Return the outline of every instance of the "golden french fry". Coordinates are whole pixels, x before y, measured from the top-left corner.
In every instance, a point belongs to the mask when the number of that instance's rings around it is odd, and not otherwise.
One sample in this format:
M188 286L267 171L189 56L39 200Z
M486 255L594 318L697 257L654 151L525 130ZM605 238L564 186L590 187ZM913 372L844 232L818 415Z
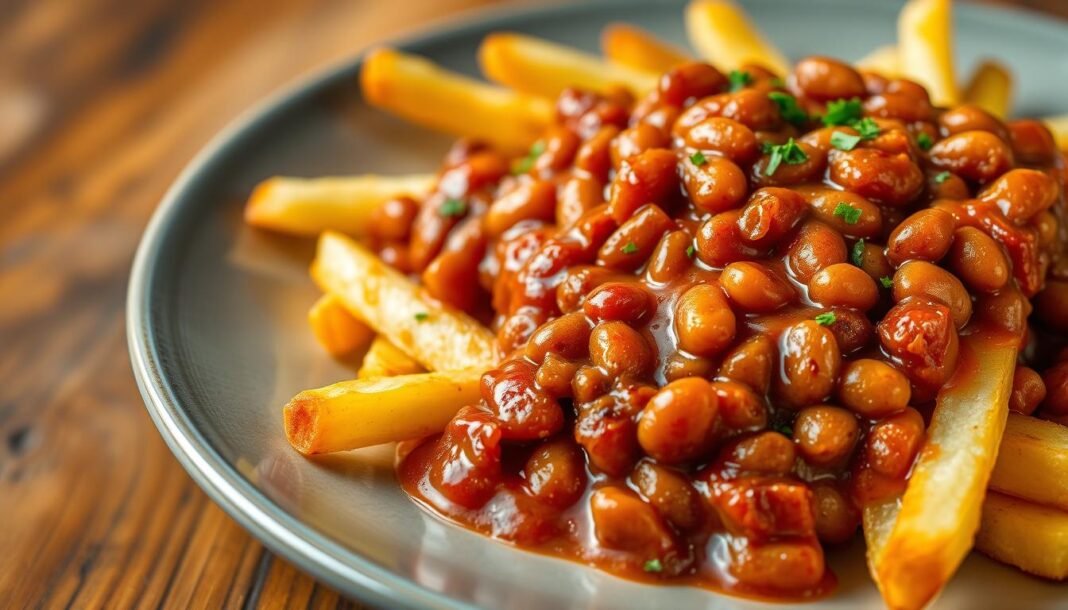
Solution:
M898 40L899 58L902 75L927 87L934 104L946 106L959 103L960 95L954 71L952 22L952 0L909 0L898 16Z
M317 253L311 269L312 276L323 291L337 296L348 309L409 356L430 370L458 370L475 367L485 370L492 367L496 361L494 333L462 312L424 296L422 289L352 239L335 232L325 232L319 239Z
M725 70L737 69L748 63L758 64L784 76L789 72L791 64L784 55L769 42L751 22L743 10L729 0L695 0L687 6L685 13L685 26L691 44L705 60Z
M303 391L284 406L283 414L286 434L292 446L306 456L348 450L390 442L420 438L441 431L459 409L479 399L480 368L460 371L439 372L346 381L322 388Z
M1013 83L1011 74L1007 68L997 62L988 60L983 62L976 68L964 90L963 99L967 103L976 105L1000 118L1004 118L1009 115L1011 108Z
M253 190L245 209L245 220L253 226L301 236L316 236L326 230L334 230L356 236L367 235L374 210L387 200L402 195L421 196L433 187L436 178L433 174L395 176L366 175L347 177L302 178L272 177L262 182Z
M664 73L676 66L693 60L686 53L665 42L657 39L652 34L632 25L620 23L609 24L602 32L601 41L602 54L610 61L616 64L657 74Z
M426 371L423 367L383 337L377 336L372 342L365 355L361 366L357 374L358 379L414 374Z
M316 339L329 354L337 357L346 356L366 347L371 343L374 333L367 325L350 313L336 296L327 294L320 297L308 312L308 320Z
M976 548L983 553L999 561L1015 566L1028 573L1056 580L1065 580L1068 576L1068 512L1032 503L995 492L988 492L984 503L980 528L975 541Z
M1005 425L1017 350L1015 342L976 333L961 339L961 361L958 372L938 397L923 449L914 467L906 490L896 507L894 502L866 508L864 523L870 569L888 607L894 610L917 610L925 606L941 590L971 548L980 517L983 498Z
M1053 134L1059 148L1063 151L1068 152L1068 114L1055 117L1049 117L1043 120L1050 129Z
M901 70L897 46L892 45L884 45L873 50L868 54L855 62L855 66L859 69L880 74L887 77L895 77L900 75Z
M360 76L363 94L370 103L420 125L454 135L470 137L488 142L507 151L524 151L553 120L554 109L551 101L487 84L446 70L423 58L384 48L369 53L363 65Z
M494 33L486 37L480 46L478 56L483 72L489 79L519 91L554 99L567 87L579 87L607 94L621 85L637 96L643 95L656 86L658 74L607 62L596 56L545 40L517 33Z
M989 485L990 489L1034 502L1059 508L1068 512L1068 426L1015 413L1010 413L995 466L992 472Z

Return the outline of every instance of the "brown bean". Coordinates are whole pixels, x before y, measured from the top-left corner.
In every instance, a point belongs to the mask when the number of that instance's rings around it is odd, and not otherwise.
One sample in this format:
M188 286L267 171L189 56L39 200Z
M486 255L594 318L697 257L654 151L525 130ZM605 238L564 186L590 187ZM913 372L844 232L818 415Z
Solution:
M1023 366L1016 366L1009 403L1010 410L1025 415L1030 415L1043 401L1047 394L1046 386L1041 376L1033 369Z
M738 207L746 196L748 188L745 175L737 165L728 159L716 156L710 156L703 159L703 163L697 164L691 158L683 163L683 182L691 202L698 211L716 213Z
M712 216L699 227L695 241L697 257L703 262L711 267L722 267L733 262L755 258L760 252L743 240L738 223L740 215L740 210L731 210Z
M632 552L643 558L658 558L673 553L674 542L670 531L652 506L638 498L634 493L623 487L610 486L600 488L592 493L590 499L590 513L593 523L595 536L600 544L608 548Z
M798 414L793 427L793 439L802 458L810 464L823 467L831 467L842 463L849 457L859 437L859 427L855 416L847 410L832 406L814 406L802 409Z
M1043 122L1032 119L1023 119L1009 122L1007 126L1009 131L1013 152L1018 162L1037 165L1047 165L1051 163L1057 154L1057 146L1052 134L1049 129Z
M590 356L594 364L602 368L611 376L618 377L625 374L642 375L653 366L653 352L648 342L635 330L623 322L609 321L597 325L590 334L589 343Z
M743 89L736 92L719 94L704 98L688 108L676 120L673 131L676 136L684 136L688 130L709 117L725 117L741 123L753 131L773 129L777 127L781 120L778 106L768 98L766 92L749 89Z
M531 454L523 468L523 476L526 488L531 495L551 506L562 509L572 505L582 496L586 481L586 470L584 457L580 448L569 439L559 439L541 444Z
M978 106L968 104L964 104L945 111L938 119L944 135L949 135L976 130L989 132L1004 140L1008 140L1008 131L1003 123L995 117Z
M556 208L556 187L552 182L537 180L521 180L514 189L495 200L490 206L483 218L483 225L490 237L497 237L520 221L530 219L550 222L554 220Z
M863 79L859 73L849 65L837 60L825 57L809 57L797 63L794 67L792 82L804 96L817 101L828 101L843 98L863 97L866 93Z
M1056 364L1044 372L1042 378L1048 393L1040 407L1041 413L1045 415L1060 416L1068 415L1068 361L1063 361Z
M683 229L669 232L663 236L650 257L646 271L647 278L652 282L662 284L670 282L692 266L696 252L692 236Z
M1060 189L1056 181L1044 172L1030 169L1013 169L1003 174L981 191L978 197L980 200L996 205L1008 219L1018 222L1025 222L1051 206L1059 197Z
M872 239L882 234L883 226L883 217L879 207L857 194L849 191L842 191L825 187L801 187L796 190L809 205L815 217L846 236L857 238Z
M848 363L843 367L838 389L838 396L843 405L855 412L869 419L880 419L904 409L911 398L911 389L907 377L887 363L873 359L859 359Z
M825 152L804 141L800 141L795 143L804 153L804 157L795 163L787 161L781 162L772 174L767 172L771 161L771 153L765 153L752 167L750 178L753 184L762 187L795 185L818 180L822 175L827 165L827 156Z
M930 161L937 168L950 171L972 181L982 183L989 182L1010 169L1013 164L1012 151L1006 143L995 135L985 131L967 131L952 135L936 143L929 152Z
M716 381L709 384L719 401L719 412L724 424L730 429L740 431L754 431L764 428L767 423L767 410L764 399L756 394L750 387L743 384L731 381Z
M978 323L1001 329L1018 336L1023 336L1027 328L1027 320L1032 310L1031 303L1011 282L996 293L979 295L974 306L975 317ZM1043 300L1040 293L1036 299L1037 306L1041 309Z
M781 541L760 543L744 538L736 538L730 549L729 569L732 576L741 583L758 590L783 591L800 591L809 589L819 583L825 574L825 562L822 549L817 542L791 541Z
M678 463L696 459L710 448L718 409L718 400L705 380L693 376L673 381L662 388L645 406L638 422L638 442L647 454L664 463Z
M779 278L765 266L750 262L739 262L729 264L724 268L720 277L720 283L729 298L735 306L745 311L763 313L773 311L785 305L795 297L794 289L785 281Z
M826 307L843 306L865 311L872 309L879 299L879 290L874 280L860 268L848 263L838 263L828 266L817 272L808 283L808 295L813 302Z
M420 208L420 204L414 198L402 196L388 200L376 208L372 214L370 227L376 236L384 240L397 241L402 241L407 239L410 233L412 224Z
M888 85L886 92L873 95L863 102L864 114L873 118L890 119L897 119L909 123L928 120L932 119L933 109L929 101L920 100L913 96L898 92L891 92Z
M804 223L787 250L787 260L790 272L799 282L807 284L818 271L833 264L847 262L846 246L841 234L824 223L814 220L810 220Z
M647 260L663 235L676 228L675 222L657 205L650 204L642 207L618 228L604 243L598 251L597 259L600 264L612 268L627 271L635 270Z
M711 284L700 284L690 288L679 298L675 313L674 325L680 348L698 356L714 356L726 349L733 340L736 332L736 318L719 286Z
M784 331L781 341L781 375L774 379L776 392L787 405L798 407L819 403L829 396L837 378L841 360L839 349L834 336L830 330L810 319L796 324Z
M889 236L886 254L888 261L896 267L909 260L920 260L936 262L942 259L951 248L956 222L952 215L940 209L932 208L921 210L913 214L900 223Z
M686 132L684 139L686 146L704 151L714 151L740 165L746 165L755 161L760 155L760 148L759 143L753 131L744 125L731 119L722 117L709 117L698 123Z
M1035 305L1039 319L1050 328L1062 333L1068 332L1068 282L1059 280L1049 280L1045 287L1035 298Z
M857 148L850 151L831 150L829 157L829 175L833 181L847 190L852 191L874 202L892 206L903 206L912 202L922 191L925 181L923 172L907 153L894 154L871 148Z
M888 279L892 277L894 270L887 258L884 251L884 247L874 243L866 242L861 250L859 258L860 262L860 268L871 277L882 284L883 279Z
M738 226L741 238L755 247L764 248L774 246L802 220L808 209L802 196L793 190L784 188L768 187L756 190L749 198L738 219Z
M994 292L1003 287L1009 279L1010 271L1008 262L1001 248L996 241L985 233L973 227L961 227L955 231L952 245L947 256L947 264L954 274L970 287L981 292Z
M603 183L607 181L612 168L610 148L612 141L620 131L618 127L607 125L600 128L598 132L582 144L578 150L575 160L575 168L584 171L593 178Z
M849 497L839 491L832 483L825 482L812 485L813 501L815 508L815 523L817 535L822 543L838 544L848 542L856 533L861 521L860 512Z
M910 261L901 266L895 274L893 280L893 297L896 303L912 297L932 300L947 305L950 309L956 328L961 330L972 316L972 304L970 295L957 277L937 266L925 261Z
M671 469L644 460L636 466L630 478L638 492L647 502L653 506L662 517L676 527L682 530L694 529L702 524L705 510L703 500L685 476Z
M730 380L744 384L761 394L765 394L770 386L771 376L775 355L775 346L771 338L766 335L758 334L748 339L730 351L724 358L717 372L717 379Z
M603 203L603 196L604 186L600 181L586 174L576 174L566 179L560 186L556 198L555 222L558 227L570 227L589 210Z
M924 437L925 427L922 416L915 409L907 408L905 411L882 420L875 424L871 429L866 440L865 452L868 463L874 471L885 476L898 479L905 477L911 466L918 452Z
M668 136L652 125L640 123L632 127L623 130L612 142L610 150L613 166L618 169L623 161L647 150L656 148L663 149L667 148L670 144Z
M567 359L578 359L587 357L591 329L591 325L582 312L573 312L559 317L541 326L531 337L525 348L525 354L533 363L541 363L548 353L555 353Z
M657 148L644 151L624 161L619 171L611 182L609 201L611 214L617 223L622 224L630 218L641 207L649 203L666 204L677 194L679 181L676 171L676 154L670 150Z
M741 472L749 474L777 475L781 476L789 474L794 468L797 453L795 445L788 437L774 431L763 431L736 441L726 447L721 452L722 459Z

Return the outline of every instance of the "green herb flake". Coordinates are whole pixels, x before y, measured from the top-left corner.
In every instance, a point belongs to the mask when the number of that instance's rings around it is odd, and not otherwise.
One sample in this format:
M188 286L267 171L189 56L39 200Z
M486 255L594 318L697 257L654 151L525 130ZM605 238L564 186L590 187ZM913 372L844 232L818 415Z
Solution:
M851 252L851 259L854 265L861 267L863 262L863 258L865 247L865 239L859 239L854 245Z
M786 87L785 82L782 78L778 77L774 77L769 80L770 85L775 88L782 88Z
M924 133L920 133L916 138L918 146L924 151L927 151L931 149L934 143L932 139L928 134Z
M851 135L844 132L836 131L831 134L830 142L833 147L839 150L848 151L853 149L861 140L861 136L857 135Z
M414 319L419 322L425 321L429 318L429 314L426 312L418 312L414 314Z
M663 568L662 564L660 560L655 558L649 560L645 562L643 566L643 570L648 573L658 573L662 572Z
M785 436L789 437L793 437L793 429L791 425L784 422L774 426L774 430Z
M467 209L466 205L463 200L449 198L443 202L438 211L440 216L445 217L456 217L464 215Z
M884 276L878 279L884 288L891 288L893 284L892 278L889 276Z
M763 152L769 155L769 160L765 170L765 175L772 176L783 162L794 165L803 163L808 160L808 156L793 138L789 138L785 144L773 144L769 142L765 142L762 148Z
M707 159L705 155L701 151L697 151L692 154L689 158L692 163L697 166L702 166L707 163Z
M820 325L825 326L830 326L836 322L836 316L834 312L827 312L816 315L813 319Z
M544 141L538 139L530 148L526 156L518 160L513 166L512 173L516 175L523 174L529 172L534 166L538 157L546 151L546 145Z
M862 140L869 140L877 137L880 133L880 129L875 121L869 117L850 122L849 126L855 129L858 133Z
M627 242L621 249L622 252L626 254L635 254L638 250L638 246L633 242Z
M951 175L949 171L942 171L934 176L933 179L936 184L941 184L945 182L949 179Z
M862 210L844 202L838 203L833 211L833 216L842 218L846 224L855 225L859 220L862 214Z
M733 92L739 91L752 83L752 77L747 71L733 70L729 73L728 78L730 85L730 91Z
M808 121L808 115L798 104L796 98L789 94L777 91L768 92L768 97L778 106L781 115L783 119L795 125L801 125Z
M695 254L696 251L694 246L692 245L691 245L687 247L686 252L687 257L692 258L690 259L694 258Z
M860 120L862 112L862 106L859 98L854 98L850 99L840 99L832 101L827 104L826 111L822 119L823 123L827 126L850 125L852 122Z

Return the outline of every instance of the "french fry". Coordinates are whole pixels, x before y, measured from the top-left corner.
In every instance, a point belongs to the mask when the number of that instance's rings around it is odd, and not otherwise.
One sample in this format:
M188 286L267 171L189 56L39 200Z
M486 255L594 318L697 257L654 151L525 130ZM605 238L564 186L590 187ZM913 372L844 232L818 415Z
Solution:
M976 333L962 339L959 371L939 395L927 433L927 438L898 507L893 502L865 509L865 535L868 542L869 568L890 610L917 610L925 606L943 587L971 548L980 517L983 498L1006 422L1008 401L1017 353L1016 342Z
M995 492L989 492L984 502L980 529L976 537L975 546L981 552L999 561L1015 566L1028 573L1056 580L1068 579L1068 512L1032 503Z
M664 73L676 66L693 60L686 53L665 42L659 40L649 33L637 27L621 23L607 25L601 34L601 44L602 52L607 59L616 64L658 74Z
M383 337L377 336L372 342L368 349L357 375L359 379L413 374L426 371L423 367Z
M1000 118L1004 118L1008 116L1011 110L1013 83L1011 73L1002 65L994 61L987 60L981 63L975 70L965 88L963 99L967 103L976 105Z
M878 47L862 58L855 62L855 66L859 69L879 74L888 77L895 77L900 75L901 70L897 46L893 45L887 45Z
M1010 413L998 456L989 484L990 489L1020 498L1068 511L1068 426L1015 413Z
M658 74L604 61L600 58L550 41L515 33L493 33L484 39L479 49L478 56L483 73L491 80L517 90L555 100L564 89L576 86L607 94L621 85L637 96L643 95L656 86Z
M1055 117L1049 117L1044 120L1047 125L1053 134L1059 148L1063 151L1068 152L1068 114Z
M348 309L409 356L430 370L459 370L469 368L490 369L496 362L493 333L464 313L426 297L419 287L358 243L339 233L326 231L319 239L317 254L311 268L312 277L324 292L336 295Z
M439 372L346 381L322 388L307 390L294 397L283 409L284 424L287 437L292 446L305 455L311 455L343 451L390 442L420 438L441 431L459 409L478 400L481 369L468 369L461 371Z
M791 64L784 55L770 43L751 22L742 9L729 0L695 0L687 6L685 13L685 26L691 44L705 60L725 70L737 69L748 63L761 65L781 75L788 74Z
M450 134L483 140L507 151L525 151L553 119L554 107L549 100L486 84L465 76L446 70L423 58L384 48L369 53L363 65L360 77L363 92L369 103L423 126Z
M308 312L308 320L315 337L322 347L332 356L339 357L348 355L368 346L374 337L374 332L364 323L350 313L336 296L327 294L320 297Z
M937 105L950 105L959 103L960 95L955 76L953 54L952 15L952 0L909 0L900 12L898 22L898 38L899 58L902 75L923 85L928 89L932 101Z
M371 223L374 210L387 200L402 195L421 196L431 189L436 179L432 173L396 176L365 175L348 177L305 178L272 177L258 184L251 194L245 209L245 219L248 224L258 227L301 236L317 236L323 231L334 230L355 236L366 236Z

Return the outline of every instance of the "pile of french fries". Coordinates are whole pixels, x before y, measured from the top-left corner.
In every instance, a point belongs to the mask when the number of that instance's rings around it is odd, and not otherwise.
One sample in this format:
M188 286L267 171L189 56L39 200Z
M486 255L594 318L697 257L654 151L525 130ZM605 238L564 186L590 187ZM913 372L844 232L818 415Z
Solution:
M320 239L311 275L325 294L308 313L312 330L326 351L336 357L364 353L356 379L299 393L284 407L285 431L294 448L307 455L350 450L375 444L421 438L440 431L459 409L478 400L480 374L498 362L493 333L469 316L427 296L419 286L384 263L356 240L367 234L373 211L391 197L428 193L435 181L434 175L366 176L305 179L274 177L258 185L247 204L246 221L257 227ZM939 395L925 445L903 496L865 510L864 527L871 573L889 608L906 610L924 607L939 593L972 547L1030 573L1053 579L1066 579L1068 569L1068 426L1008 413L1007 405L1019 343L973 334L963 345L983 373L952 383ZM602 36L603 58L521 34L501 33L487 36L478 55L489 84L447 71L426 60L388 48L368 54L360 76L364 95L371 104L433 130L487 141L506 151L525 151L551 121L555 96L572 85L605 92L621 86L640 96L655 85L658 74L692 58L687 52L658 40L636 27L619 24L606 28ZM973 103L1003 118L1011 112L1012 82L1009 73L996 62L984 62L961 87L954 72L950 0L910 0L900 14L897 45L880 47L856 63L860 68L913 79L928 88L936 104ZM686 32L699 58L727 71L758 63L785 76L791 62L768 42L738 7L726 0L694 0L685 11ZM1048 120L1062 147L1068 147L1067 116Z

